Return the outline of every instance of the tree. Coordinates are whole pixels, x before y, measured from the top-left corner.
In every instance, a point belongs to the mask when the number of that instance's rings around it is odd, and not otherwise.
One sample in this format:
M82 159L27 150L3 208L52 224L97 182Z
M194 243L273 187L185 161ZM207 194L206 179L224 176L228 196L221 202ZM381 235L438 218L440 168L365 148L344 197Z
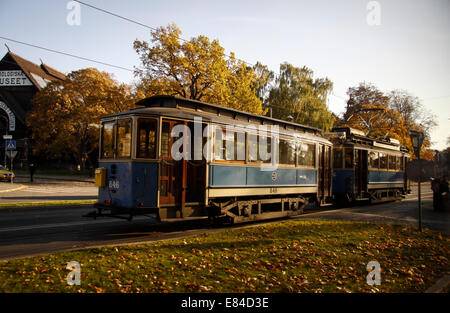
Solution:
M399 112L406 125L407 129L418 129L424 132L425 135L428 140L430 139L430 133L433 128L437 126L436 117L434 114L424 108L418 97L415 97L406 91L404 90L394 90L389 93L389 107Z
M328 132L331 129L335 120L332 113L327 109L327 95L332 89L332 83L326 78L313 78L313 71L306 67L298 68L286 63L280 64L280 74L275 81L275 86L271 89L267 100L267 104L272 110L273 117L298 123L318 128Z
M347 104L346 111L344 114L343 119L344 121L348 120L351 116L353 114L360 112L364 105L370 105L373 107L389 107L389 97L379 90L373 85L369 83L364 82L355 87L350 87L347 93L349 97Z
M134 102L130 87L113 80L110 74L91 68L81 70L74 71L67 75L66 80L61 82L51 82L43 89L37 93L33 99L33 108L27 117L27 124L32 130L32 137L36 143L33 153L46 155L47 159L56 159L66 157L73 157L84 171L89 154L98 147L99 121L102 116L130 109Z
M258 114L263 114L261 102L255 94L255 82L257 78L254 70L243 62L236 59L233 53L229 56L225 55L224 49L217 40L210 41L208 37L200 35L187 41L181 39L181 31L175 24L171 24L167 27L161 27L151 32L152 40L152 45L144 41L135 40L134 48L139 55L143 67L135 70L135 74L140 80L136 87L141 96L150 96L160 94L174 95L196 100L208 102Z
M267 102L270 92L270 91L273 86L271 86L275 78L274 72L269 70L267 66L257 62L253 68L257 76L257 78L254 83L254 87L256 94L262 103L264 108L268 107L267 106Z
M433 160L433 152L430 150L431 146L431 131L437 124L435 115L424 108L418 97L411 95L408 91L402 90L394 90L389 93L389 104L391 108L399 112L405 122L405 126L408 130L412 129L420 131L424 133L425 137L421 151L421 157L428 160Z
M411 95L405 91L395 91L385 94L372 84L363 82L356 87L350 87L347 93L349 97L343 119L339 121L338 126L347 126L362 130L368 137L380 139L386 139L390 137L397 139L412 151L412 145L410 140L409 131L410 129L421 131L426 135L421 152L421 158L432 160L432 153L429 149L431 145L429 135L429 131L435 124L433 115L424 110L418 98Z
M383 105L364 104L360 106L359 110L350 115L347 120L343 121L341 126L346 126L358 129L363 131L367 137L381 139L385 140L389 138L394 138L400 140L403 144L408 145L409 143L409 133L401 117L400 113L395 110L390 109Z

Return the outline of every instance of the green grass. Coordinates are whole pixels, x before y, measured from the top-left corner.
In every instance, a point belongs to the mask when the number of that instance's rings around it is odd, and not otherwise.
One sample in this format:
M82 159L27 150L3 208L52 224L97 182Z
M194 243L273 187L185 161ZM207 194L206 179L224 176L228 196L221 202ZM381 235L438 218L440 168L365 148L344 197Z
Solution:
M260 226L255 226L181 239L126 246L96 248L0 262L0 292L215 292L422 292L429 287L449 269L450 239L438 232L425 230L421 233L407 226L374 224L370 223L310 220L288 221ZM366 284L367 263L375 259L381 264L381 286L370 286ZM69 261L78 261L81 265L81 286L68 286L65 279L69 272L65 267Z

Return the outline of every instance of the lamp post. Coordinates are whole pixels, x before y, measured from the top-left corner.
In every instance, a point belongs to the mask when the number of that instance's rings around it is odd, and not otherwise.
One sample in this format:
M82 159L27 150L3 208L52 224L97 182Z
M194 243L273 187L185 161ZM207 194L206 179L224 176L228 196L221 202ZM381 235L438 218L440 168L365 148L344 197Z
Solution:
M419 167L419 171L418 192L418 198L419 220L419 231L422 231L422 213L421 192L421 180L422 168L420 160L420 150L424 139L424 135L421 131L410 130L410 135L411 141L414 151L415 154L418 159Z

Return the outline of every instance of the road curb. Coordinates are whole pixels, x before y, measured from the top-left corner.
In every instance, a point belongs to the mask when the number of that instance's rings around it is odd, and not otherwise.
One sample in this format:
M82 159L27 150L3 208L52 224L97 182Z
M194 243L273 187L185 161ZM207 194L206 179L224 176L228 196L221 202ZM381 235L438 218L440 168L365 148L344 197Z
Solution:
M425 291L425 293L445 293L450 291L450 290L448 290L450 286L450 273L448 273L442 277L432 286Z
M5 193L17 191L28 188L28 186L24 185L20 185L22 186L11 189L4 190L0 190L0 193Z

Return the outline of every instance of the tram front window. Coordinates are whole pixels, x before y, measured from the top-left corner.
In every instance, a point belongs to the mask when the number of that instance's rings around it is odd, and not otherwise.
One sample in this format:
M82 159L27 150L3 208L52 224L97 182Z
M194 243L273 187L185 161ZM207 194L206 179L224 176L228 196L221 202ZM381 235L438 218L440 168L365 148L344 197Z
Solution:
M152 119L138 119L138 128L137 133L138 131L137 144L137 158L147 158L156 159L156 134L157 124L156 120Z
M124 120L119 120L117 128L117 157L120 158L130 158L131 156L131 119L128 119Z
M101 129L101 158L107 159L124 158L131 158L131 141L132 135L131 131L132 127L132 119L122 119L124 120L104 122Z
M353 149L351 148L344 148L344 164L345 168L353 168Z
M102 142L101 157L104 158L114 158L114 122L106 122L103 124L102 131Z

